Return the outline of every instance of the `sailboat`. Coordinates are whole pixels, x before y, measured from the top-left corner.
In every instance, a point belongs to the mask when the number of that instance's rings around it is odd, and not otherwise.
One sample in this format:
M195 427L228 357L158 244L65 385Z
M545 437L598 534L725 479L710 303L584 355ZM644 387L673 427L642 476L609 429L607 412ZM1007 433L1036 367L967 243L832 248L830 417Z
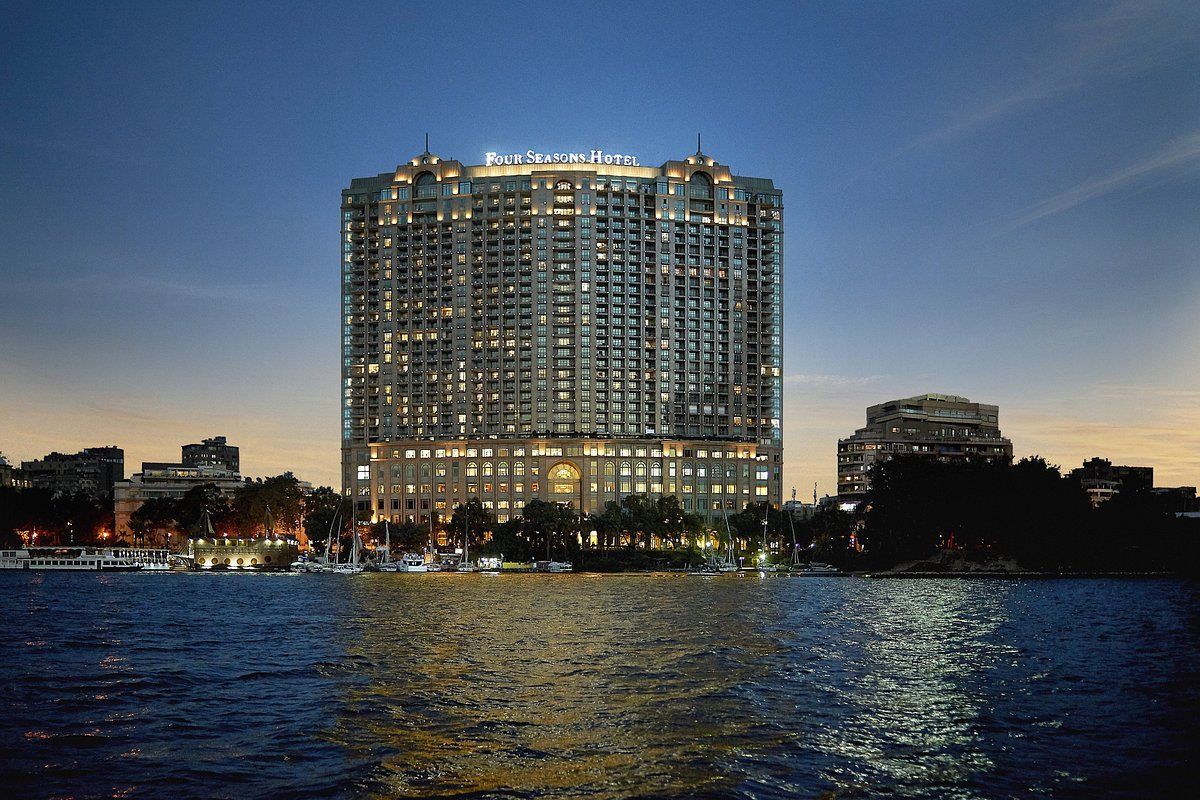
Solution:
M478 567L469 561L469 530L470 516L466 506L463 506L464 512L464 535L463 550L461 558L456 568L457 572L478 572Z
M762 537L760 554L757 559L758 564L753 568L760 573L768 573L778 571L778 567L767 560L769 551L768 546L768 539L770 503L764 503L764 515L762 523Z
M356 523L352 529L352 536L350 557L348 561L341 564L337 564L333 567L333 571L342 574L358 574L363 572L364 568L361 562L361 555L362 545L357 525Z
M392 560L391 556L390 535L390 525L389 521L385 519L385 541L383 551L377 563L377 570L383 572L395 572L400 571L400 564Z
M726 537L728 544L724 556L719 555L720 540L718 535L717 549L707 545L705 562L695 569L689 570L688 574L701 577L710 577L724 574L737 573L738 568L734 552L734 542L729 527L727 517L723 508L723 515L725 519Z
M796 491L793 486L792 493L793 508L788 514L789 525L793 546L792 550L791 569L796 570L800 568L802 564L800 554L800 549L796 538L794 522ZM816 486L814 483L814 512L816 505Z
M719 560L716 566L718 571L724 573L736 573L739 568L735 551L736 547L735 540L731 532L728 520L727 510L722 503L722 511L728 546L727 547L724 558Z
M340 502L328 530L323 554L315 559L294 562L291 566L292 570L298 572L330 572L334 563L332 552L334 532L338 527L341 510Z

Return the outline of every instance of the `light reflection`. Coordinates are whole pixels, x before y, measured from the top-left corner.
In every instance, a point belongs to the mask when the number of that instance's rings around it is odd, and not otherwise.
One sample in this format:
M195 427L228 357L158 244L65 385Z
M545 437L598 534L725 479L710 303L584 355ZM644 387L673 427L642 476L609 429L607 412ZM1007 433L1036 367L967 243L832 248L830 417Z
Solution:
M641 582L645 590L613 592L613 578L595 581L517 576L430 576L420 581L398 581L382 575L354 583L360 604L391 609L388 622L344 631L349 655L372 660L375 679L354 687L346 699L346 713L329 734L341 747L389 752L379 761L375 779L380 796L428 796L455 793L495 793L529 789L563 795L628 796L651 786L662 793L711 791L740 781L739 754L750 742L776 748L785 734L760 728L755 715L746 713L741 687L757 683L779 644L768 637L729 629L738 620L773 612L763 594L676 577L624 579ZM653 601L661 591L682 594L684 602L663 605Z
M981 674L1012 653L1011 647L991 641L995 629L1006 620L1006 586L996 583L981 593L972 581L916 581L900 582L866 582L851 612L858 617L859 637L824 648L823 657L842 661L848 676L829 700L844 708L837 727L820 728L815 742L842 765L842 773L827 777L848 789L871 791L897 785L937 787L958 784L954 797L983 797L969 788L972 776L985 773L995 765L975 742L985 699L964 687L978 684Z

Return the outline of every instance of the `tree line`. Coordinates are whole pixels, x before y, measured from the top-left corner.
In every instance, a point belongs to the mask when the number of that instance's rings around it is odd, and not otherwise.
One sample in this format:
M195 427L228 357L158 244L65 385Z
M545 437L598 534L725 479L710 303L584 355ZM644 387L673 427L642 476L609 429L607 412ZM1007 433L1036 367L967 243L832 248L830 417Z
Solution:
M1078 482L1062 476L1059 469L1039 457L1026 458L1012 464L968 461L946 462L910 456L878 462L871 467L869 492L858 513L851 516L836 558L845 566L881 569L906 561L926 559L944 549L972 555L1009 558L1028 569L1051 571L1148 571L1194 569L1197 563L1200 523L1175 516L1169 501L1146 490L1126 489L1094 508Z

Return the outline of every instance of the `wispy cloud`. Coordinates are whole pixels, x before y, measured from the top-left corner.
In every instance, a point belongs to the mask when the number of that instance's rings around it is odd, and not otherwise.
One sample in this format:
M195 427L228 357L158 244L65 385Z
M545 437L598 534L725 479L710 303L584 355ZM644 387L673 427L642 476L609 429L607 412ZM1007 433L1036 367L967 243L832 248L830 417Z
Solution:
M1183 47L1191 46L1200 24L1195 4L1156 0L1101 5L1087 4L1083 15L1059 25L1042 48L1031 56L1025 69L1013 68L1008 63L1019 49L1008 41L999 50L1006 62L1005 78L973 98L968 98L942 125L914 139L893 153L894 157L916 148L965 135L1101 81L1109 81L1142 74L1179 56ZM1037 32L1025 31L1032 37Z
M1149 156L1113 172L1087 180L1065 191L1020 210L1004 221L998 232L1008 232L1050 216L1064 212L1096 198L1115 192L1152 176L1166 174L1173 170L1191 169L1200 159L1200 131L1190 135L1173 140Z
M138 294L200 300L261 302L276 295L278 290L268 283L223 283L211 281L198 281L176 280L136 273L127 273L119 275L82 275L71 277L50 279L37 277L0 282L0 294L24 295L46 291L60 296L64 293L118 293L123 295Z
M813 374L801 373L784 376L783 380L784 384L826 387L853 387L873 384L881 380L883 376L874 375L870 376L851 376L831 374Z

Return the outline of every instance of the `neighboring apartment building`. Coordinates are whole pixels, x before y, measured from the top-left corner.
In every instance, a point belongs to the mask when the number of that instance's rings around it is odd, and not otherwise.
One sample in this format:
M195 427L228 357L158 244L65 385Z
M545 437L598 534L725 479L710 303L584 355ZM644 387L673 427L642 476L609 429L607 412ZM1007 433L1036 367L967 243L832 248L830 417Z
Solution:
M239 448L228 444L226 436L219 436L203 440L197 444L182 445L182 465L186 467L210 467L232 473L238 473L240 469Z
M968 398L952 395L925 394L874 405L867 409L867 424L849 437L838 441L838 499L843 504L862 502L869 487L869 469L873 463L900 455L913 455L944 460L977 459L1010 462L1013 454L1012 442L1001 435L998 422L998 406L971 402Z
M529 152L505 156L490 153L477 167L426 152L384 174L352 180L342 195L342 451L344 492L375 519L428 521L475 497L505 522L534 498L565 502L586 513L633 493L679 496L685 508L715 519L750 502L782 501L781 356L782 194L769 179L740 176L701 152L649 168L626 154Z
M1088 495L1094 508L1123 490L1128 491L1150 491L1153 487L1153 467L1148 467L1113 465L1109 460L1096 457L1082 463L1082 467L1072 470L1069 474L1069 478L1079 483Z
M85 494L98 500L109 501L113 495L114 485L124 478L124 454L122 449L114 446L88 448L72 454L53 452L38 460L22 462L20 469L28 486L51 490L56 496L74 494Z
M200 463L143 462L141 471L132 475L130 479L116 484L114 494L115 538L132 541L133 533L129 524L131 515L148 500L162 497L179 498L195 487L212 483L224 496L232 496L244 481L236 469L227 469L228 453L223 454L223 463L205 463L209 458L202 453L197 457L197 449L211 443L227 447L225 437L204 440L203 445L185 445L181 448L183 459ZM166 541L137 542L149 546L167 546ZM237 464L237 447L231 447L233 463ZM189 447L192 454L189 460Z
M20 467L12 465L2 453L0 453L0 487L21 488L27 487L28 483Z

